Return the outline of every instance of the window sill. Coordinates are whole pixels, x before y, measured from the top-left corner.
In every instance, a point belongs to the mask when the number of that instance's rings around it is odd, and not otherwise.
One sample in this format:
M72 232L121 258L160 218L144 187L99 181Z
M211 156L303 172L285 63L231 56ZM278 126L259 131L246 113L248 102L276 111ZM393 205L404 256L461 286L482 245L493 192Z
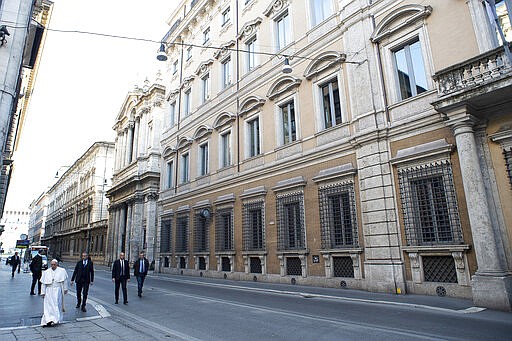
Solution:
M470 250L471 246L467 244L463 244L459 245L443 245L421 246L412 246L402 247L402 250L408 253L414 252L423 254L426 253L436 253L457 252L466 251Z

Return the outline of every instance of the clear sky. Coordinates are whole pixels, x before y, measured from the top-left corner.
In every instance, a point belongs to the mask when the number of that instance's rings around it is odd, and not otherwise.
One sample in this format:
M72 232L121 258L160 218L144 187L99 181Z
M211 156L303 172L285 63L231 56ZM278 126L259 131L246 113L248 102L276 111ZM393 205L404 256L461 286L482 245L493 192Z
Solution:
M159 44L73 33L62 33L49 31L44 48L42 60L18 149L14 156L14 170L9 189L5 209L24 209L56 180L55 175L59 167L71 165L78 158L96 141L114 141L113 125L127 92L137 85L142 86L145 78L153 81L158 68L165 72L165 64L155 59ZM54 7L50 27L54 29L88 31L123 36L160 40L169 28L165 22L179 2L177 0L54 0Z

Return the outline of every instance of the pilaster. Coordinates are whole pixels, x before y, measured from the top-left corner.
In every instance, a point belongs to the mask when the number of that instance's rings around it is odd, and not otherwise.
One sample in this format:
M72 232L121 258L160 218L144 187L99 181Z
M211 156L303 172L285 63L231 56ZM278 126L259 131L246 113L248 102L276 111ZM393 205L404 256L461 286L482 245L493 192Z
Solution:
M405 278L403 262L400 250L400 232L396 214L397 210L389 154L389 147L387 139L381 133L386 131L375 131L352 141L356 150L358 177L360 191L362 220L365 256L364 265L365 277L369 291L374 291L400 293L405 293Z

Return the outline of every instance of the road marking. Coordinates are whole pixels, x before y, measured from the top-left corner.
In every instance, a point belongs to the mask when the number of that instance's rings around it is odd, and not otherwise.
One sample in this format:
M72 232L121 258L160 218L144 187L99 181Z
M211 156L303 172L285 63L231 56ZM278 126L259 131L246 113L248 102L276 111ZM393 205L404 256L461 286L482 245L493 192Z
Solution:
M293 319L300 318L323 323L329 323L347 329L352 330L357 332L361 327L367 330L372 330L378 332L386 331L386 332L408 337L415 336L413 337L429 340L439 340L439 336L432 336L416 331L409 331L391 327L377 327L372 324L368 324L360 322L344 322L339 320L323 317L321 317L278 309L259 306L250 304L246 304L220 299L209 298L197 295L173 292L167 292L170 290L164 289L157 289L155 290L166 292L170 295L179 296L195 299L203 302L208 301L212 303L218 303L246 309L252 313L263 314L268 314L268 313L281 315L293 318ZM455 338L443 338L447 340L458 340Z
M132 325L135 320L138 324L141 323L145 324L149 327L148 330L159 330L166 334L169 334L170 336L179 338L188 341L202 341L196 338L189 335L184 334L180 332L166 327L137 315L117 307L102 300L96 299L99 302L104 306L106 306L117 313L116 317L123 319L125 322L127 318L130 325Z
M311 293L262 288L248 287L238 285L215 283L208 283L186 279L177 279L156 275L148 275L147 277L178 283L185 283L202 286L206 285L210 287L217 287L234 289L234 290L270 293L284 295L300 296L304 298L314 298L334 300L372 304L389 305L399 306L420 309L434 310L436 311L449 313L466 314L477 313L486 310L486 308L476 307L471 307L459 310L412 303L365 299L335 296Z

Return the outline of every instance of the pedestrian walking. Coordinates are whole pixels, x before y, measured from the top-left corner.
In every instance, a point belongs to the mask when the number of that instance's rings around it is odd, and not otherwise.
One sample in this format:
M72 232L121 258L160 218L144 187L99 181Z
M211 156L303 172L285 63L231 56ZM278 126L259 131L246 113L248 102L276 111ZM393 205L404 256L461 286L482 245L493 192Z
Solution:
M127 289L126 285L130 280L130 273L129 262L125 258L125 253L121 252L118 259L113 263L112 272L112 281L115 282L115 303L118 304L119 298L119 287L121 286L123 293L123 303L128 305L127 294Z
M32 281L30 295L36 295L34 291L36 283L37 283L38 287L38 295L42 294L41 293L41 284L40 280L42 275L42 257L40 254L40 250L33 258L29 266L30 269L32 273Z
M16 253L11 257L10 263L12 268L12 275L11 277L13 278L17 268L19 274L20 272L20 268L21 260L18 254L18 252L14 252Z
M139 257L135 262L133 268L134 266L134 275L137 279L138 287L138 296L142 298L142 291L145 278L148 272L149 266L149 262L145 257L144 252L140 252Z
M42 285L42 293L41 295L44 299L44 312L41 320L41 324L43 327L52 326L62 321L64 309L64 296L68 291L67 283L68 277L67 273L63 268L59 268L57 259L53 259L51 262L51 267L43 272L41 279Z
M89 285L93 285L94 279L94 270L93 263L87 252L83 252L81 260L77 262L73 273L71 279L71 284L72 286L76 279L77 303L76 308L81 308L81 312L86 312L86 303L89 289Z

